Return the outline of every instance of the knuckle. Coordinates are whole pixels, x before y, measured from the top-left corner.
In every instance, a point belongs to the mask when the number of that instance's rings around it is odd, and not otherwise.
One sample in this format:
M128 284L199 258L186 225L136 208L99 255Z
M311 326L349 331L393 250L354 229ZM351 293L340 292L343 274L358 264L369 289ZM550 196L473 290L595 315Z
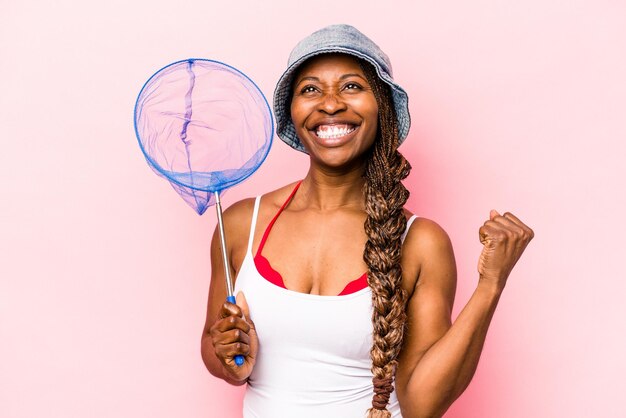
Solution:
M516 237L523 237L525 235L525 231L523 229L519 227L515 227L513 231L513 232Z

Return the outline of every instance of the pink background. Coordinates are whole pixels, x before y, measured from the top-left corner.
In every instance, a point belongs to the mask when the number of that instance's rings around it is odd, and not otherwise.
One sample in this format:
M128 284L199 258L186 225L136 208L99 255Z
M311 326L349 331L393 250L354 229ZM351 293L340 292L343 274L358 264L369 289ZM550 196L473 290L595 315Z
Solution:
M626 126L626 2L568 0L408 2L352 1L183 1L179 3L157 0L90 2L71 0L33 3L3 0L0 10L0 183L2 187L0 257L0 417L240 417L241 391L211 377L200 360L199 347L209 281L209 240L216 221L212 213L200 218L145 164L133 133L132 112L135 98L145 80L158 68L181 58L204 57L222 60L249 74L269 97L296 40L329 23L349 22L376 40L392 59L397 79L409 93L414 126L402 150L415 167L409 180L410 209L441 224L452 237L459 270L459 285L454 312L455 318L470 296L477 281L478 229L492 208L515 213L535 230L536 237L512 274L494 318L474 382L445 416L454 418L625 417L623 376L626 372L624 241ZM249 181L224 196L226 205L303 177L307 160L277 140L264 166Z

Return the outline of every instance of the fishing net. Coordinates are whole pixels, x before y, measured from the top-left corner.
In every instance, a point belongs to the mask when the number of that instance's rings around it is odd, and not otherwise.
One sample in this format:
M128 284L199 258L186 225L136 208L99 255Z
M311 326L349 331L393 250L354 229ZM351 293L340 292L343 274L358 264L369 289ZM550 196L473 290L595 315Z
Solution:
M135 130L142 151L150 167L160 176L166 179L185 201L201 215L215 202L216 192L220 193L249 177L261 164L269 152L273 135L273 121L269 105L263 94L253 81L240 71L224 63L205 59L189 59L173 63L156 72L144 85L137 99L134 114Z

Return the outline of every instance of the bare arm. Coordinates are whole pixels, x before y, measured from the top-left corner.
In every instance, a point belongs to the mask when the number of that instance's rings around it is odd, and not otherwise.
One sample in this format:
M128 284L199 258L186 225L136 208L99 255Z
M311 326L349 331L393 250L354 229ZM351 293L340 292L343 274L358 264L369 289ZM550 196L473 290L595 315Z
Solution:
M233 385L244 385L254 366L258 345L255 329L243 294L237 295L237 305L225 302L227 294L219 235L217 228L213 235L211 246L211 278L208 301L206 322L202 333L201 344L201 353L203 361L211 374ZM236 262L242 257L236 255L236 249L247 243L246 222L241 220L248 218L248 226L251 211L249 201L241 201L224 212L224 220L227 237L229 259ZM234 357L238 354L245 355L245 363L241 366L237 366L234 362ZM231 277L236 278L236 271L231 264Z
M441 417L450 406L468 386L476 370L491 320L510 271L532 237L532 230L519 222L517 226L510 219L493 214L481 229L481 240L485 245L479 264L479 282L472 296L454 323L449 324L456 284L456 274L452 249L446 233L434 224L424 226L414 248L422 253L418 283L408 305L409 326L399 363L397 374L397 388L403 414L406 418Z

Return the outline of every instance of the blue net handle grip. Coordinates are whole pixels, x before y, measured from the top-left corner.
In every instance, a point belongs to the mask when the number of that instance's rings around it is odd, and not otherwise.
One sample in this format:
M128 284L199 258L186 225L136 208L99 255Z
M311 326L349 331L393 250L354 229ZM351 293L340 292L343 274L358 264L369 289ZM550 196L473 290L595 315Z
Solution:
M235 364L238 366L242 366L244 363L244 356L242 355L236 355L234 358ZM229 303L236 304L236 301L235 296L227 296L227 300Z

